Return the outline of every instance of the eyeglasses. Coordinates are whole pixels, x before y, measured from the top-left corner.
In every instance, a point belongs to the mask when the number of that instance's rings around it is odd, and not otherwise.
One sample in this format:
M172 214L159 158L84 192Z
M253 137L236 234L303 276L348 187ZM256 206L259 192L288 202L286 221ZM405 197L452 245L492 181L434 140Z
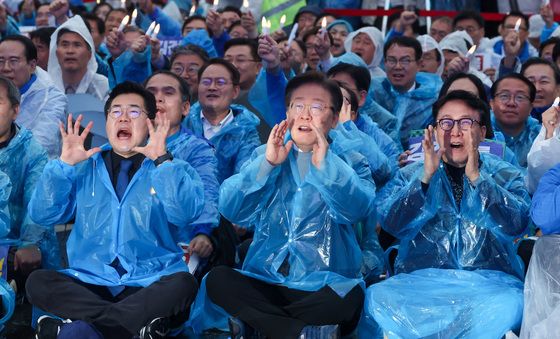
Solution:
M200 81L200 85L204 86L205 87L209 87L214 83L217 88L222 88L231 83L232 82L230 82L224 78L202 78Z
M108 112L110 116L116 119L120 118L125 112L131 119L137 119L143 112L145 113L146 112L139 107L137 106L128 106L128 109L126 110L121 106L116 105L118 106L114 106L110 107L109 112Z
M192 64L185 66L181 64L176 64L171 67L171 71L176 74L179 75L186 71L189 76L193 76L198 73L198 72L200 68L197 64Z
M297 115L301 115L304 112L305 108L308 108L312 116L318 116L322 113L328 108L334 110L333 106L329 107L321 103L316 102L308 104L306 104L302 102L295 101L290 104L290 109L294 110L297 114Z
M452 130L456 123L457 123L460 129L463 130L469 130L475 122L480 125L480 122L476 120L469 118L463 118L456 120L448 118L444 118L437 121L437 123L442 130L444 131L448 131Z
M224 57L224 61L225 60L233 64L244 64L248 62L256 62L257 60L246 58L238 58L228 57Z
M515 26L513 25L508 25L504 26L505 29L510 30L514 30L515 28ZM522 30L527 31L527 28L525 27L520 26L519 29Z
M20 58L7 58L9 59L0 58L0 68L5 68L7 63L10 67L10 68L14 68L18 66L20 64L21 60Z
M385 59L385 63L388 67L392 68L399 64L403 67L405 68L409 66L411 63L417 61L415 60L414 60L409 57L405 57L397 60L397 59L393 57L389 57Z
M509 102L512 97L514 98L514 102L517 104L524 104L529 102L530 101L529 97L523 94L514 94L507 92L497 93L496 97L501 103L505 104Z

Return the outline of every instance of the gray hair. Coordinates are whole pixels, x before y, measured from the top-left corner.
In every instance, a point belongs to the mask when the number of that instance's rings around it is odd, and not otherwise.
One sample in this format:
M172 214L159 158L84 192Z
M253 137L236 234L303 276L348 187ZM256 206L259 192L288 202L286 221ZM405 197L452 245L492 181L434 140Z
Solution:
M12 106L12 107L20 104L21 97L20 94L19 90L15 84L9 79L5 77L0 75L0 86L5 88L6 89L8 98Z

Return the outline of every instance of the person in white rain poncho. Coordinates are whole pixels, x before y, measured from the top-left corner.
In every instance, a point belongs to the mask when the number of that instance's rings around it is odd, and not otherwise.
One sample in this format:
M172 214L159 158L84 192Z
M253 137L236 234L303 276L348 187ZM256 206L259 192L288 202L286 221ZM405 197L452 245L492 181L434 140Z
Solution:
M445 61L443 53L437 41L430 36L426 34L417 37L417 39L420 43L422 47L422 57L419 63L419 71L423 72L434 73L440 76L442 75L444 69L444 65Z
M377 76L385 76L385 72L379 66L383 57L383 50L384 40L380 31L374 27L364 27L349 34L344 43L344 47L346 51L350 51L360 56L364 61L366 63L372 77Z

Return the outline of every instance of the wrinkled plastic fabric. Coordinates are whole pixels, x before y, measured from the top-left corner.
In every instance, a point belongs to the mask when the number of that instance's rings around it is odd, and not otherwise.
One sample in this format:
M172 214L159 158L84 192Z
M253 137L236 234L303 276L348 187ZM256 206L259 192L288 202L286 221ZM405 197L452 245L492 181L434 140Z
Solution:
M556 234L560 233L560 211L558 208L558 204L560 191L558 188L560 185L560 164L557 164L543 175L540 181L538 188L533 197L532 202L531 211L530 211L532 220L541 230L543 234Z
M311 165L311 154L291 150L286 161L281 165L272 168L264 158L265 145L257 149L240 173L223 182L220 191L219 210L230 222L241 225L254 225L254 238L246 257L241 273L263 281L305 291L315 291L327 285L342 297L356 285L362 282L360 275L361 253L352 225L372 214L375 189L367 163L363 156L355 152L338 153L334 145L328 151L320 170ZM306 173L302 179L300 172Z
M58 89L54 84L47 73L39 67L36 67L35 73L37 78L24 94L21 95L20 111L16 119L16 123L30 130L35 138L43 147L47 152L50 159L54 158L60 155L61 147L61 138L58 126L60 121L65 121L66 117L67 99L65 93Z
M12 288L4 279L0 279L0 294L2 302L2 312L0 316L0 332L4 328L4 324L10 319L13 314L15 307L16 302L16 298L15 293Z
M158 37L164 36L167 37L179 37L182 35L181 28L181 24L175 20L165 13L165 11L155 6L152 14L146 15L139 11L138 16L137 22L139 22L139 26L145 33L153 21L159 23L161 28Z
M501 271L483 270L471 271L448 269L425 269L406 274L399 274L377 284L371 286L366 290L365 312L377 322L388 338L502 338L507 331L519 329L523 313L523 283L518 279Z
M535 139L527 156L527 186L530 194L535 192L542 176L550 169L560 162L560 152L556 152L560 147L559 130L557 126L553 134L553 137L545 140L546 130L544 125Z
M439 48L443 51L444 50L449 50L453 52L458 53L463 56L465 56L470 48L473 44L473 41L470 35L465 31L456 31L447 35L441 40L439 44Z
M258 74L255 82L249 91L248 97L250 104L258 110L268 126L272 127L286 118L285 91L288 81L283 71L280 71L276 74L269 72L263 67Z
M80 35L89 46L91 51L95 51L93 39L83 20L80 16L74 16L58 27L51 36L51 40L49 48L49 53L48 72L56 87L64 93L66 92L62 78L62 71L56 54L58 33L62 29L67 29ZM101 100L105 99L108 93L109 89L108 79L104 76L97 74L98 65L95 57L95 53L92 53L87 65L87 70L79 84L76 93L87 93L92 95Z
M203 185L196 171L187 163L178 159L155 166L151 159L145 159L130 181L121 201L117 198L101 153L97 153L87 160L73 166L68 165L59 160L52 160L46 165L29 205L31 219L41 224L61 224L75 218L74 226L67 242L69 269L62 272L86 283L108 286L148 286L163 276L188 270L182 259L182 253L169 228L186 227L200 216L204 204ZM112 264L117 258L126 272L122 277ZM110 145L103 145L102 149L109 150Z
M9 198L11 194L12 190L12 185L9 177L5 172L0 171L0 236L4 237L8 235L10 231L11 222L10 218L9 203Z
M383 77L387 74L381 69L380 65L383 57L383 53L384 39L382 33L375 27L363 27L353 32L349 33L344 42L345 51L352 52L352 41L358 34L363 33L367 35L372 41L375 47L374 55L370 64L366 66L370 72L371 77Z
M257 128L260 123L259 118L243 106L233 104L230 106L234 115L233 121L225 126L208 141L215 147L215 152L218 162L218 182L220 183L227 178L236 173L238 173L245 161L249 159L253 150L261 144L258 133ZM190 107L191 108L188 116L183 121L182 125L193 132L197 137L204 138L203 124L201 118L201 107L199 101Z
M519 165L517 158L515 154L510 148L505 145L504 153L504 157L503 160L513 165L519 169L523 172L524 168ZM493 140L505 143L505 137L502 132L501 132L494 130L494 136ZM531 191L528 192L531 193Z
M560 327L557 325L560 318L560 235L555 234L544 236L538 239L535 244L525 281L524 292L524 311L523 322L520 335L521 339L532 338L556 338L560 337Z
M535 139L536 139L540 132L541 128L541 124L535 119L531 117L528 117L525 128L520 134L515 137L511 137L505 134L497 122L494 114L493 113L491 119L494 130L500 132L504 135L506 146L512 150L516 156L520 167L527 168L527 156Z
M428 34L424 34L417 37L417 39L421 45L423 54L435 49L437 54L439 54L440 58L440 63L436 72L437 75L441 76L443 72L444 68L445 58L439 43Z
M185 325L185 329L190 328L197 334L202 334L205 330L214 329L224 331L228 331L229 329L228 321L229 315L225 310L211 301L206 292L206 275L201 282L196 298L194 302L191 306L189 319Z
M112 62L112 70L109 71L109 86L111 90L118 84L127 80L136 82L141 84L152 74L151 61L151 47L149 44L142 53L137 53L129 49L125 51L117 58Z
M214 154L213 148L205 141L196 137L182 126L181 130L174 135L167 138L167 148L173 154L174 158L183 160L193 167L197 172L202 181L204 188L204 207L202 213L192 224L190 229L186 228L175 229L183 234L177 235L177 239L183 242L187 242L199 233L210 235L213 228L218 226L219 220L219 213L217 207L219 188L219 184L217 180L217 160Z
M11 192L9 198L9 213L10 221L8 230L0 235L0 245L23 247L30 245L36 245L41 251L43 268L58 268L60 264L60 255L58 242L52 224L37 224L30 219L27 210L34 189L48 160L46 152L32 136L31 132L24 128L20 128L7 146L0 150L0 171L6 173L11 183Z
M179 45L184 46L190 44L196 45L204 49L208 54L211 58L218 57L218 55L212 40L209 36L207 31L203 29L194 29L186 36L182 40Z
M523 176L518 169L492 155L481 153L480 178L474 186L463 175L463 193L460 206L456 206L450 182L444 168L440 166L431 179L426 193L422 191L423 162L412 164L401 169L392 180L378 194L377 209L382 227L400 240L399 253L395 263L396 272L410 272L424 268L450 268L470 270L481 269L499 270L522 278L524 273L522 261L516 254L513 241L525 231L529 222L528 214L530 203L530 198L524 186Z
M403 93L396 92L387 78L379 77L373 78L368 95L375 102L380 105L397 118L397 124L394 130L398 132L399 139L394 141L401 143L404 149L407 149L409 136L411 131L426 128L432 121L432 105L437 99L435 93L439 93L442 84L442 80L438 75L428 73L418 72L416 78L417 88L409 92ZM374 121L378 123L383 130L389 131L384 124L376 117L370 115Z

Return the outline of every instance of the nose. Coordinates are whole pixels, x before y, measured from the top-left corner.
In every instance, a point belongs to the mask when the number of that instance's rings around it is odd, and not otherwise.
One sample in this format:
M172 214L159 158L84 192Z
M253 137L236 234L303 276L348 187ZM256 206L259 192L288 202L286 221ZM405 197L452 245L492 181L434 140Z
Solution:
M458 122L456 121L455 121L453 126L450 132L452 133L450 134L454 136L458 136L462 135L462 129L460 127Z

